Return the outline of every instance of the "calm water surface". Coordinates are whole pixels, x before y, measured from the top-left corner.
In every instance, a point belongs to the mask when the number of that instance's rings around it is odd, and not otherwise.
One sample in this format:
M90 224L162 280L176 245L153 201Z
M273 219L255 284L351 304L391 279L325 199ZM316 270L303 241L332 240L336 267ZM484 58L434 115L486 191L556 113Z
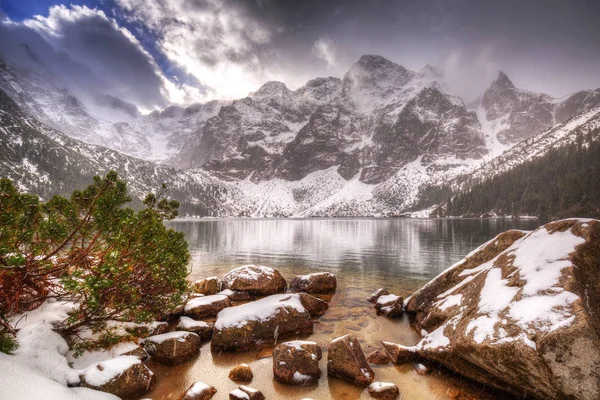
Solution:
M407 296L478 246L503 231L514 228L530 230L540 225L534 220L474 220L391 219L216 219L212 220L180 220L169 223L170 227L185 233L193 257L190 279L194 280L214 275L221 276L233 268L245 264L260 264L278 268L288 281L295 275L320 271L334 272L338 278L338 290L330 299L330 308L317 322L310 338L325 347L332 339L350 333L356 336L367 354L379 347L379 340L388 340L407 345L414 345L420 337L405 319L392 320L376 315L371 304L364 299L376 288L383 287L399 295ZM281 385L272 379L272 359L259 352L213 354L206 343L197 359L176 367L166 367L156 364L149 364L158 376L158 384L145 398L160 399L178 399L194 381L201 380L219 389L215 399L228 399L228 392L238 387L226 377L232 367L244 361L253 367L255 378L249 385L262 391L268 399L286 398L291 400L309 397L320 400L333 399L370 399L367 391L336 379L326 378L326 353L321 363L323 376L317 385L298 387ZM446 399L449 388L457 387L477 398L503 398L464 382L443 370L423 376L417 374L412 364L400 366L375 367L376 380L397 383L405 400Z

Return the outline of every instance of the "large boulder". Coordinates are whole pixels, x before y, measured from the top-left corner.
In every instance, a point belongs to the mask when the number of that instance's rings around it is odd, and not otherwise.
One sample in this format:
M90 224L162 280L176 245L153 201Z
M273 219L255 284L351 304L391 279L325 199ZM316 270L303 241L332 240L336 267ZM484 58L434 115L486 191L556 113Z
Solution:
M221 279L221 290L231 289L232 291L246 292L254 296L265 296L280 293L284 293L287 287L287 283L278 270L260 265L246 265L232 270L226 274Z
M315 382L320 378L321 372L319 366L319 361L322 357L322 352L320 347L317 343L308 341L291 341L280 344L274 349L273 356L273 370L275 378L281 383L295 385L301 385Z
M324 293L335 292L337 285L336 275L326 272L322 272L320 273L316 273L305 275L295 276L290 283L290 288L295 292L318 293Z
M146 351L154 361L168 365L176 365L192 359L199 353L201 341L200 337L196 334L191 332L177 331L154 336L151 336L144 340L143 344Z
M219 291L219 283L217 277L213 276L214 277L210 277L195 281L191 284L192 290L197 293L207 296L217 294Z
M213 387L201 381L198 381L193 384L189 388L181 399L182 400L208 400L212 399L217 392L216 388Z
M197 321L188 317L183 316L180 317L177 325L176 326L176 331L183 331L192 332L198 334L203 341L207 341L211 339L213 331L214 324L202 321Z
M257 301L224 309L218 314L210 347L215 351L226 350L245 351L262 347L265 344L272 344L279 338L284 338L292 335L312 333L313 323L310 312L305 308L299 294L279 294L266 297Z
M345 335L332 341L328 347L328 362L327 367L328 375L337 377L343 379L359 386L367 386L374 380L374 373L367 361L358 340L354 337L349 335Z
M600 399L600 260L600 221L571 219L549 223L532 232L507 231L483 245L430 282L408 299L405 310L413 314L417 327L427 334L412 350L419 356L439 363L474 380L521 397L525 395L538 399L560 398L579 399Z
M196 297L189 300L186 304L184 310L184 315L192 318L199 319L216 316L222 309L231 306L231 301L229 297L225 295L212 295L208 296Z
M81 386L110 393L122 398L127 398L140 396L149 391L155 381L155 376L136 356L120 356L115 358L96 363L91 365L82 371L80 375Z

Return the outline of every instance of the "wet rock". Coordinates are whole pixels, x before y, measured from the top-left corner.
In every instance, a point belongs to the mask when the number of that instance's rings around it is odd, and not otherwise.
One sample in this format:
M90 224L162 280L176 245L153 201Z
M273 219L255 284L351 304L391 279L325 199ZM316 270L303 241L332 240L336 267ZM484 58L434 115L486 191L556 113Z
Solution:
M326 272L322 272L320 273L316 273L305 275L297 276L293 278L290 284L290 288L295 292L318 293L324 293L335 292L337 285L336 275Z
M239 388L229 393L229 400L264 400L265 398L263 394L259 390L246 386L240 386Z
M328 303L325 301L318 298L305 293L300 293L296 295L299 296L300 301L305 309L309 312L312 317L315 318L319 317L324 314L328 307Z
M194 292L197 293L202 294L206 296L217 294L219 291L219 283L217 277L209 277L193 282L191 286Z
M367 361L358 340L354 337L349 335L345 335L332 341L328 347L328 362L327 367L328 375L337 377L343 379L359 386L367 386L374 380L374 373Z
M449 398L454 399L458 398L462 393L462 390L458 388L454 387L452 387L448 389L446 393Z
M375 304L375 307L378 313L382 314L390 318L395 318L401 316L403 312L403 298L392 294L387 295L383 295L378 298Z
M366 299L371 303L376 303L378 298L381 296L390 294L387 290L383 288L380 288L376 290Z
M97 363L91 365L81 372L80 376L81 386L110 393L122 398L135 397L140 396L149 391L155 381L154 375L136 356L120 356L115 358Z
M390 358L384 351L380 350L375 350L367 356L367 360L370 364L381 365L386 365L391 363L391 359Z
M128 333L140 338L144 338L149 336L156 335L164 333L168 331L168 322L163 322L156 321L149 323L145 323L139 324L131 322L115 322L115 326L120 326Z
M294 335L312 333L313 327L313 321L309 312L303 305L299 294L278 294L238 306L224 309L218 314L211 342L211 349L217 351L225 350L246 351L260 348L267 344L273 344L277 338L283 338Z
M273 370L275 378L281 383L293 385L301 385L315 382L320 378L321 372L319 368L319 361L322 357L322 352L320 347L317 343L308 341L291 341L280 344L276 347L273 353Z
M420 363L416 363L415 366L415 371L416 371L418 375L426 375L430 372L430 368L424 364Z
M399 365L404 363L413 361L417 356L416 351L413 347L409 347L390 342L380 341L385 353L387 354L393 364Z
M266 347L261 349L257 352L256 357L258 359L269 358L273 356L273 351L275 350L271 347Z
M201 381L197 381L188 389L184 395L181 400L209 400L218 392L215 388Z
M247 292L234 291L230 289L226 289L226 290L221 291L217 294L228 296L232 302L239 302L248 301L252 299L252 296Z
M236 366L230 371L228 376L230 380L238 382L250 382L253 378L253 374L252 370L250 366L246 364L241 364Z
M199 319L216 316L222 309L231 306L231 301L228 296L222 295L213 295L209 296L206 296L194 298L189 300L186 305L184 311L184 315L195 319Z
M368 386L368 391L371 397L379 399L388 400L393 400L399 397L399 389L396 385L392 383L378 382L374 382Z
M154 361L168 365L176 365L189 360L196 356L200 350L201 339L196 333L176 331L159 335L149 337L143 341L144 348Z
M234 291L246 292L253 296L265 296L285 292L287 285L285 280L278 270L263 266L247 265L235 269L224 275L221 279L221 290L230 289Z
M202 321L197 321L188 317L182 316L180 318L176 328L177 331L183 331L192 332L198 334L203 341L207 341L211 339L213 331L214 324Z
M138 347L134 349L124 353L121 355L128 355L137 357L139 360L143 361L147 360L149 356L148 355L144 349L140 346L138 346Z
M575 400L600 399L600 313L600 236L600 220L570 219L549 223L530 233L515 230L504 232L472 252L464 259L445 271L412 296L406 308L425 335L414 348L420 357L439 363L456 372L481 383L520 397L528 396L534 399L567 398Z

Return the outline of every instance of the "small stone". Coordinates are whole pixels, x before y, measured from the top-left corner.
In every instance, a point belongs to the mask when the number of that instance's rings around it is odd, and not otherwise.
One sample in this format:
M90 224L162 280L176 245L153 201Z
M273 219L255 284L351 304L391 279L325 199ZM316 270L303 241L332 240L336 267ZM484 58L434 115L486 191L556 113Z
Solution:
M203 294L207 296L216 294L219 290L219 283L217 277L211 277L203 279L193 282L191 286L195 293Z
M368 391L371 397L379 399L388 400L393 400L399 397L399 391L398 386L392 383L378 382L374 382L368 386Z
M209 385L208 385L201 381L197 381L188 389L184 395L181 400L209 400L218 392L215 388Z
M430 372L430 368L425 365L421 363L416 363L415 365L415 369L418 375L426 375Z
M367 356L367 361L372 364L379 365L386 365L391 363L391 359L390 358L384 351L380 350L375 350Z
M229 397L230 400L264 400L265 398L263 394L259 390L246 386L240 386L239 388L234 390L235 391L230 392Z
M403 298L392 294L387 295L383 295L378 298L375 304L375 307L378 313L382 314L390 318L395 318L401 316L403 313Z
M250 366L246 364L240 364L232 369L229 373L229 379L233 381L242 382L250 382L253 378L253 374L252 370Z
M376 290L366 299L371 303L376 303L379 297L383 295L388 295L390 294L387 290L383 288L380 288Z
M382 345L385 352L389 357L391 359L392 363L397 365L413 361L416 357L416 353L414 349L415 348L403 346L392 342L380 341L381 345Z

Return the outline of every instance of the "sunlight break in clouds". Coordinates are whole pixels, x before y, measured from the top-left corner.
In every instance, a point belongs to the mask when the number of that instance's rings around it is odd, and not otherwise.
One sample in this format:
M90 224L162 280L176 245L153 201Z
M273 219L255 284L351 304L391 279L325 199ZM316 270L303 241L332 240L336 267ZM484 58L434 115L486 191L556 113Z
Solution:
M339 63L338 63L336 50L334 46L334 42L329 38L325 37L322 37L315 41L311 49L312 52L316 57L325 61L327 65L328 69L332 70L337 68Z
M130 22L139 23L158 37L157 47L167 58L196 79L203 86L209 89L202 100L242 98L266 81L278 78L261 62L260 55L261 48L268 43L272 34L272 30L264 26L238 5L222 1L204 0L192 3L184 0L175 0L166 2L155 0L116 0Z

